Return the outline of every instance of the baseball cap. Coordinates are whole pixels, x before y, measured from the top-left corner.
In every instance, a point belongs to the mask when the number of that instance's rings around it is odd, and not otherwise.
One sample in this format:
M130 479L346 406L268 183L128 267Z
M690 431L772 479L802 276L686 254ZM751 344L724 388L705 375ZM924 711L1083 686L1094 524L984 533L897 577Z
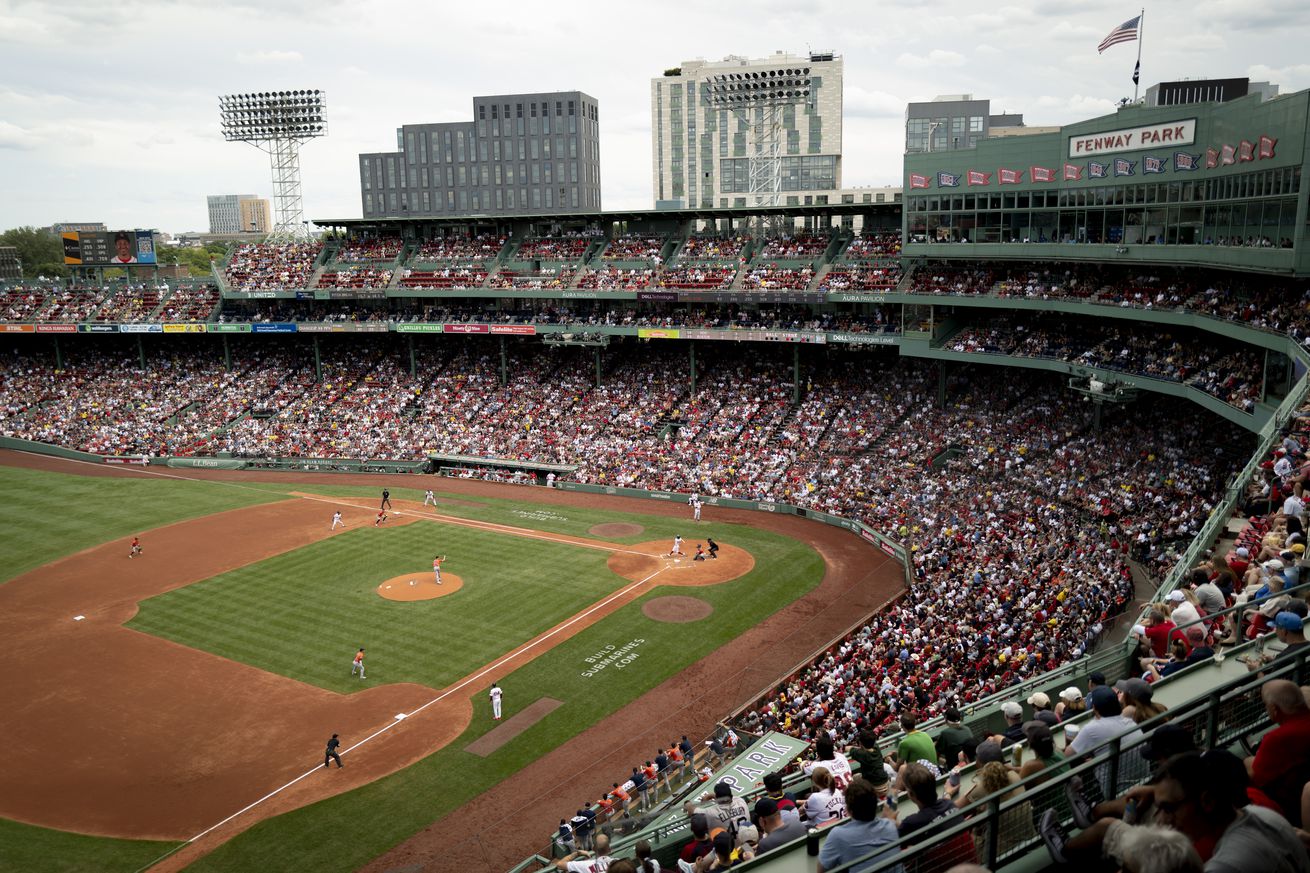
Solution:
M1293 612L1284 610L1278 613L1275 618L1275 627L1282 630L1292 632L1299 632L1303 630L1304 624L1303 620L1300 616Z
M1106 685L1106 678L1103 672L1097 671L1089 674L1088 679L1089 683L1101 686Z
M1001 711L1003 715L1010 718L1022 716L1022 709L1021 705L1014 701L1007 701L1001 705Z
M1143 702L1150 702L1153 695L1153 690L1147 682L1140 678L1133 677L1120 680L1114 686L1115 690L1123 693L1134 701Z
M1070 702L1082 698L1083 695L1081 690L1072 686L1065 689L1059 693L1059 696L1062 700Z
M1190 643L1203 644L1206 636L1206 630L1201 624L1194 624L1187 627L1184 633Z
M1248 547L1238 547L1236 551L1237 556L1241 558L1248 558L1250 554Z
M692 832L698 839L708 835L708 819L706 815L702 813L694 813L690 819L690 824Z
M715 785L714 794L716 798L732 798L732 790L730 785L726 782L720 781Z
M1104 717L1116 716L1122 714L1122 708L1114 692L1107 687L1099 686L1087 694L1087 701L1096 713Z
M1260 565L1267 570L1282 570L1285 566L1281 560L1277 559L1271 559Z
M1169 593L1168 598L1169 602L1180 602L1184 600L1184 593L1180 590L1175 590Z
M1134 624L1131 629L1131 633L1135 635L1145 635L1146 631L1145 625L1140 624ZM1095 682L1095 679L1090 680Z
M1297 555L1303 554L1306 550L1306 546L1300 542L1296 542L1289 545L1289 550Z
M1036 692L1027 699L1027 703L1032 706L1041 707L1049 707L1051 702L1049 696L1043 692Z
M976 761L980 766L987 763L1004 761L1004 754L999 743L993 740L987 740L978 745L976 751Z
M758 829L752 825L744 825L737 830L737 838L740 843L758 843L760 838Z
M757 817L763 818L778 814L778 805L772 798L764 797L757 801L754 807L754 812Z
M1022 729L1029 742L1036 740L1047 739L1051 739L1052 737L1049 725L1045 722L1040 720L1031 720L1026 722L1022 725Z
M733 847L733 837L725 830L716 834L713 840L713 844L716 851L725 852L731 851Z

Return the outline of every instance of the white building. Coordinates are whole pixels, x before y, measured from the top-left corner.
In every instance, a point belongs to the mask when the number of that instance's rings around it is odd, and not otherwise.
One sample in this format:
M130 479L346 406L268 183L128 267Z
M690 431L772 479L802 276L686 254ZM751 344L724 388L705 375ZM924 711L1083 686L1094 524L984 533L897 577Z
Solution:
M268 233L271 226L270 205L268 200L260 198L255 195L209 195L207 199L209 219L209 229L211 234L253 233Z
M709 208L756 205L748 202L750 154L754 151L754 125L745 112L711 107L709 100L709 78L729 74L767 74L771 71L801 70L811 78L808 98L783 108L781 204L839 203L841 186L843 60L831 54L790 55L780 52L768 58L754 60L733 56L720 61L690 60L651 81L653 196L656 206Z

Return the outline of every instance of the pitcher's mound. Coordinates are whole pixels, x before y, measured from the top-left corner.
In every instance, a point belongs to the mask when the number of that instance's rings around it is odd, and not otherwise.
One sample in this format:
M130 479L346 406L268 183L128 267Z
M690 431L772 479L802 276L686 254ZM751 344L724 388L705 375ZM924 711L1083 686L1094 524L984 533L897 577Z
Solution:
M642 608L644 614L655 621L675 623L685 623L697 621L709 616L713 611L712 605L698 598L686 596L666 596L652 599L646 602Z
M380 584L375 591L384 598L397 601L413 601L428 600L450 595L461 589L464 581L458 576L450 573L442 573L442 585L437 585L431 571L425 570L411 574L395 577Z
M638 535L644 531L643 526L631 523L619 523L603 523L592 526L588 532L594 536L619 538Z

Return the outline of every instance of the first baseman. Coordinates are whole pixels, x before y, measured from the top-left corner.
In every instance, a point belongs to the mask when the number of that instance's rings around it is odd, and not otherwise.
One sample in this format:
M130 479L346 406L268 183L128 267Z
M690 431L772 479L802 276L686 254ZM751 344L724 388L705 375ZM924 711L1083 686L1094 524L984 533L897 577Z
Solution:
M494 720L500 720L502 712L502 691L495 682L493 683L489 691L489 697L491 701Z

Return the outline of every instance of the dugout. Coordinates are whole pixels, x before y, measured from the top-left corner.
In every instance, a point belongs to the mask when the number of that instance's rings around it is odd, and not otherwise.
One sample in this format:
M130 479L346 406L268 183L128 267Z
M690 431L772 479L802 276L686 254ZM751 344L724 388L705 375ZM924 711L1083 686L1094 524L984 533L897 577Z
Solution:
M467 478L523 484L546 485L548 475L554 473L556 478L564 479L576 471L577 465L554 464L514 459L480 457L451 454L428 454L428 472L455 478Z

